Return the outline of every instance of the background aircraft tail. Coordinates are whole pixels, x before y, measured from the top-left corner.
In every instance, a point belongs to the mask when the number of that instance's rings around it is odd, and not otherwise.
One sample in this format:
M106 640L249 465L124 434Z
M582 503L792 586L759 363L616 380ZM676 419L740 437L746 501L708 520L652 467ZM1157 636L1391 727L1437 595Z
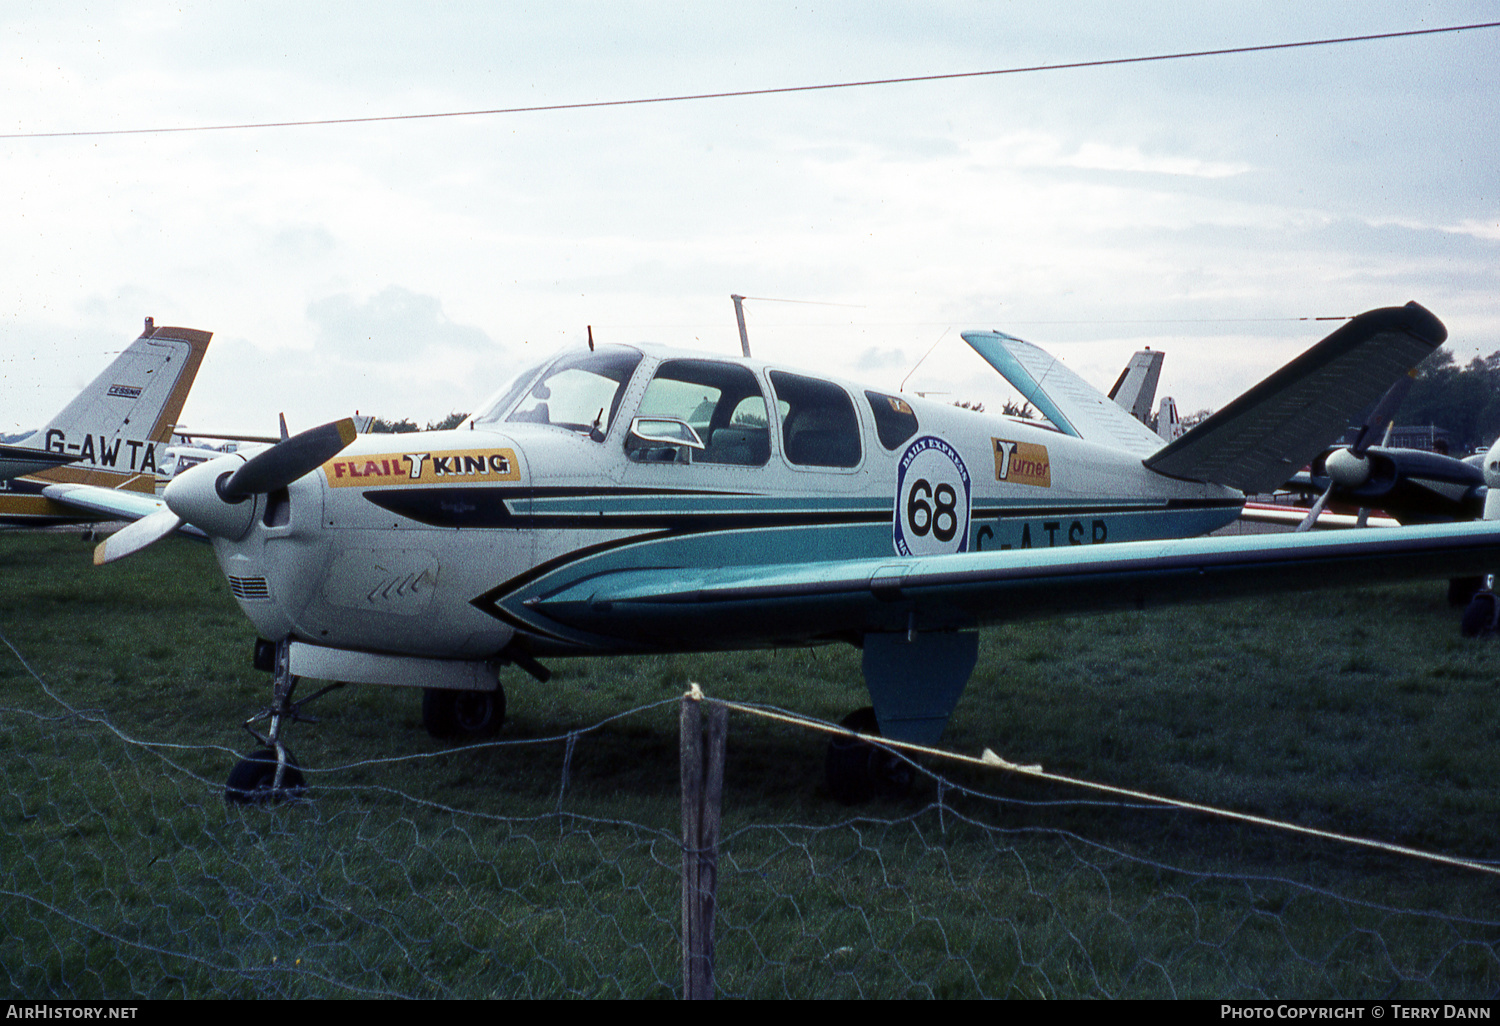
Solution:
M43 428L23 442L23 446L76 458L72 463L36 473L35 477L53 482L79 483L154 493L157 461L166 448L211 338L210 332L178 327L156 327L148 317L143 333Z
M1162 398L1159 409L1154 421L1154 430L1165 442L1171 442L1182 436L1185 430L1182 425L1174 399L1170 395Z
M1134 354L1108 394L1119 406L1143 423L1148 423L1165 353L1144 348Z

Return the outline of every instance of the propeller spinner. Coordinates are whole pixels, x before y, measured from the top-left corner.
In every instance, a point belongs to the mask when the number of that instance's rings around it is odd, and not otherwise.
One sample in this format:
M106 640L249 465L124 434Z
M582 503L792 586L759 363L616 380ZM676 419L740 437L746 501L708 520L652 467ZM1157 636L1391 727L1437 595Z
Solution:
M1395 414L1416 380L1414 369L1390 387L1372 411L1351 446L1334 450L1325 460L1325 469L1331 481L1295 530L1300 533L1311 529L1337 488L1353 491L1369 481L1372 463L1365 453L1377 440L1388 437ZM1360 526L1364 526L1364 520L1367 510L1361 510Z
M167 507L137 521L111 536L96 548L93 561L99 566L123 558L176 531L186 522L214 537L235 541L247 534L253 520L254 504L244 502L254 495L272 492L313 471L348 446L356 436L353 419L346 418L293 435L248 459L234 454L193 467L169 483L162 496Z

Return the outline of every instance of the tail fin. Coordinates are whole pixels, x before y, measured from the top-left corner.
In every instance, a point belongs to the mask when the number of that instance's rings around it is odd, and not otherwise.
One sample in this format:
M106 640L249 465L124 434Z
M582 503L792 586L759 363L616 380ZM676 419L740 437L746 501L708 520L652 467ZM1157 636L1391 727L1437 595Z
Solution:
M1185 432L1182 425L1174 399L1168 395L1162 398L1158 413L1155 418L1154 427L1158 435L1166 442L1173 442Z
M168 442L212 336L210 332L178 327L155 327L148 318L145 331L51 421L24 442L23 446L72 459L69 464L38 472L33 477L53 482L76 483L154 493L158 454Z
M1165 353L1145 349L1135 353L1108 394L1117 404L1143 423L1148 423Z
M1161 441L1149 428L1066 367L1056 358L1038 347L1009 335L993 332L963 332L961 337L1062 433L1112 446L1143 456L1150 454L1160 447Z
M1396 381L1446 340L1446 327L1426 309L1411 301L1403 307L1383 308L1360 314L1287 365L1144 461L1147 467L1173 477L1225 485L1252 495L1279 487L1329 445L1361 411L1373 405Z

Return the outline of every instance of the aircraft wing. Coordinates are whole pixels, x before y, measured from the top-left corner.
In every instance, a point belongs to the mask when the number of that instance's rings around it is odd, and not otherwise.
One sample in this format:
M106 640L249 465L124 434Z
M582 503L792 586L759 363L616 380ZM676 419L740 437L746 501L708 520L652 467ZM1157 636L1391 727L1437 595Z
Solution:
M108 519L133 522L166 508L165 503L160 497L122 489L113 489L90 485L60 483L48 485L42 489L42 496L53 501L91 514L102 515ZM207 535L198 528L185 524L178 528L178 533L200 540L207 541Z
M34 473L79 460L80 456L51 452L29 447L0 444L0 480Z
M1248 494L1264 493L1279 487L1334 441L1358 412L1375 404L1392 384L1444 342L1447 329L1429 311L1414 302L1398 308L1384 308L1360 314L1293 361L1144 461L1148 468L1173 477L1230 486Z
M632 647L641 644L690 650L745 647L836 639L859 640L867 633L963 629L981 624L1227 598L1264 592L1472 575L1500 565L1500 522L1475 522L1385 531L1248 535L945 555L914 559L893 558L707 569L646 568L605 573L537 594L523 603L527 614Z
M1000 332L964 332L961 337L1030 403L1064 433L1142 455L1150 454L1161 447L1163 440L1114 401L1104 395L1041 348Z

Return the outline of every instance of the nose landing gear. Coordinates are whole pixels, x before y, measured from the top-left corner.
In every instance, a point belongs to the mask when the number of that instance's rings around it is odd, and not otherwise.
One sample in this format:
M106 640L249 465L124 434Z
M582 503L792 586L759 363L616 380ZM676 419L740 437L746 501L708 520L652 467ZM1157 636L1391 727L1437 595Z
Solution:
M300 714L304 705L344 685L336 682L297 702L291 700L299 678L290 673L290 641L284 638L275 644L272 704L246 720L242 727L264 747L238 762L231 771L226 784L225 799L234 804L272 804L301 797L306 791L305 779L297 761L282 740L283 731L292 722L318 722L316 718ZM264 736L251 725L261 719L269 719L269 728Z

